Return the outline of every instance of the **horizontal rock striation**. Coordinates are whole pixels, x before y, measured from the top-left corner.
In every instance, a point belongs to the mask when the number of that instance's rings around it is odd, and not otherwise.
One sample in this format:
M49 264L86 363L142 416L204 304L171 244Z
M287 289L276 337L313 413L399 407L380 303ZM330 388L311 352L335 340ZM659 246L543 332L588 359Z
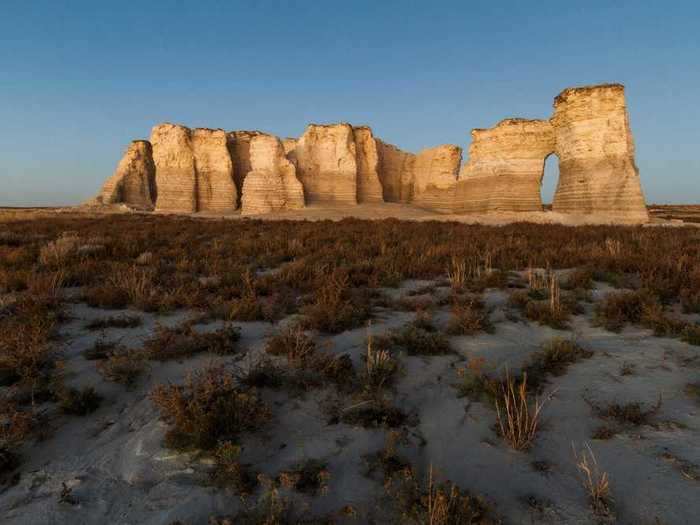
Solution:
M222 130L199 129L191 130L183 126L165 123L154 127L151 136L156 174L157 197L156 210L161 211L188 213L199 211L224 212L235 210L237 193L233 180L232 163L227 147L226 133Z
M144 209L152 209L156 198L155 167L152 156L151 144L147 141L141 140L136 140L131 142L119 163L114 173L104 184L95 201L100 204L106 204L125 203L132 207Z
M553 200L553 211L570 214L596 214L610 216L621 222L645 222L648 218L638 170L634 160L635 151L624 94L624 86L617 84L566 89L555 99L552 123L556 136L556 152L559 158L559 184Z
M412 186L412 193L411 202L420 207L440 212L449 213L453 211L454 193L461 163L462 149L453 145L443 145L421 151L415 158L413 165Z
M357 204L357 168L356 153L353 130L348 123L330 125L310 124L298 140L293 153L297 168L297 175L304 188L306 203Z
M542 211L542 205L540 192L545 160L555 149L555 140L553 128L548 120L505 119L491 129L476 129L472 131L472 142L469 149L469 160L461 169L455 194L454 209L455 213L479 213L495 211Z
M198 128L191 131L191 141L195 167L196 177L197 211L214 212L229 212L235 210L238 197L238 192L234 182L232 160L227 148L227 135L222 129L215 130Z
M243 215L260 214L304 208L304 188L297 178L294 165L286 158L283 144L277 137L262 134L254 137L250 140L249 157L251 169L244 178L241 211Z
M356 195L358 203L376 203L384 201L382 187L378 174L379 164L376 140L373 135L372 131L369 127L363 126L353 128L353 132L355 145L357 170Z
M259 214L299 208L306 204L341 205L388 202L409 204L442 213L542 212L540 192L546 158L553 153L559 157L560 177L552 208L561 214L596 215L604 221L634 223L648 221L637 165L623 86L614 84L565 89L554 101L554 114L549 120L505 119L490 129L473 129L468 161L460 168L462 149L452 144L426 149L417 154L406 152L375 137L370 127L346 124L309 125L301 137L283 139L257 131L230 131L194 128L165 123L153 127L150 141L133 141L116 169L91 204L126 203L130 206L175 212L229 212L241 204L243 214Z

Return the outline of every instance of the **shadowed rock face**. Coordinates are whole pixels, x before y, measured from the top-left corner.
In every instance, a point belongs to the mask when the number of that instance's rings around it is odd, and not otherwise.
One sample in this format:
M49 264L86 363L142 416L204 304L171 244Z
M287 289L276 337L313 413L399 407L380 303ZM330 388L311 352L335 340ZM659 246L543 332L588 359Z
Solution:
M356 153L353 130L349 124L342 123L331 125L310 124L303 135L298 139L294 153L297 169L297 176L304 188L306 203L324 203L357 204L357 168Z
M358 203L369 202L384 202L383 193L378 174L379 163L378 159L377 144L370 128L362 126L353 128L356 155L357 171L357 181L356 194Z
M155 167L153 162L151 145L148 141L139 140L131 142L119 163L114 173L104 184L96 200L100 203L104 204L125 203L138 208L152 209L155 201Z
M236 206L237 193L233 180L232 163L227 148L226 135L223 130L198 129L192 130L183 126L168 124L162 124L153 128L151 136L154 162L156 167L156 183L158 190L158 197L156 201L156 210L189 213L197 211L225 212L234 210Z
M249 159L251 170L244 178L241 210L243 215L268 213L293 209L299 209L304 207L304 188L297 178L294 165L286 158L283 144L277 137L262 134L254 137L250 140Z
M623 85L609 85L566 89L555 99L552 123L556 137L556 151L559 158L560 179L553 201L553 210L561 213L578 214L606 214L625 221L647 221L648 217L638 171L634 158L634 147L625 100Z
M241 196L244 179L251 170L250 157L250 142L255 137L266 134L259 131L248 131L243 130L239 131L232 131L227 134L227 143L230 157L233 164L234 179L236 187L238 191L238 204L241 204Z
M378 156L378 171L379 177L383 190L383 197L386 202L401 202L405 203L410 202L413 191L412 183L413 177L413 167L415 160L415 155L404 151L392 145L376 139L376 143Z
M455 192L454 211L458 213L476 213L494 211L542 211L540 190L546 157L555 150L554 130L548 120L505 119L491 129L476 129L472 131L472 142L469 149L469 161L462 167Z

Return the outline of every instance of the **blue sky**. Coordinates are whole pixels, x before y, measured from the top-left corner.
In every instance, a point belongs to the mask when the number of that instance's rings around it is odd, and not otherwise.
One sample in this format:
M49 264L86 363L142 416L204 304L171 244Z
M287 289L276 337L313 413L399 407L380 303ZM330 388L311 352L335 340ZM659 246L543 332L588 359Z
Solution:
M411 151L449 142L468 148L471 128L489 127L508 116L548 118L554 96L565 87L606 82L625 83L643 186L649 202L700 203L700 2L588 2L346 1L110 2L0 0L0 205L43 205L76 203L94 194L114 168L130 139L147 138L152 125L162 121L228 129L259 129L283 136L299 136L307 123L345 121L372 126L377 136ZM548 162L545 195L551 195L556 177L556 161Z

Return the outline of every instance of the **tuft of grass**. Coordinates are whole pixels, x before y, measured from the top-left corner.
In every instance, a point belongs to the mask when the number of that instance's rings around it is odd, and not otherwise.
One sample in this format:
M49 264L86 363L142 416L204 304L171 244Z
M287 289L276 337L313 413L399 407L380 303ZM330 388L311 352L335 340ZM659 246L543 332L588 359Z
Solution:
M641 290L639 291L626 291L612 292L606 295L602 302L598 303L595 310L596 322L608 330L616 332L621 330L627 324L637 324L642 321L645 308L649 308L656 304L656 299L648 292Z
M195 449L212 450L220 441L233 441L242 432L256 430L270 419L271 414L267 406L261 401L253 390L244 390L237 386L237 380L233 373L220 366L207 368L188 375L183 385L159 385L151 392L151 399L159 410L162 417L170 427L165 436L165 443L168 448L183 450Z
M8 475L16 469L20 462L18 450L26 441L37 424L37 420L33 411L21 409L16 401L9 396L4 395L0 397L0 485Z
M385 347L394 345L402 348L410 355L444 355L453 353L447 338L422 317L418 317L414 322L405 325L401 328L396 330L392 330L387 337L377 337L375 340L379 346Z
M316 353L316 347L314 342L304 331L301 326L288 326L282 330L276 335L268 339L266 344L265 351L269 354L277 356L286 356L290 364L302 364L311 358Z
M593 452L587 443L584 450L579 454L574 450L574 455L577 467L582 476L582 482L592 508L595 514L600 518L606 520L614 521L614 515L612 509L612 505L613 501L610 492L610 485L607 473L601 469Z
M370 428L382 427L395 428L402 426L407 421L407 416L404 412L397 408L392 406L385 401L374 399L367 399L343 409L338 419L345 424Z
M85 328L92 331L99 330L103 330L109 328L133 328L141 326L143 322L141 316L124 314L125 315L111 316L95 319L86 324Z
M83 352L83 357L87 360L101 360L109 358L111 354L116 353L119 347L118 342L112 341L107 341L102 338L98 338L93 344L93 345L87 348Z
M688 324L684 329L681 336L681 340L692 345L700 346L700 325L697 324L693 325Z
M531 402L528 392L527 374L524 374L522 379L518 385L506 370L505 382L501 385L501 391L496 400L497 417L500 434L513 449L521 451L530 448L536 436L540 423L541 411L545 402L536 398Z
M368 334L366 352L364 357L365 363L365 368L363 377L363 381L365 389L370 392L378 391L386 385L391 383L398 369L398 363L387 348L376 347L373 343L373 338L368 328Z
M594 409L599 418L615 420L617 423L635 426L650 425L652 419L659 411L663 400L659 397L658 402L653 406L645 409L641 403L637 402L630 402L625 404L615 403L600 406L598 405L594 406Z
M466 367L458 370L458 375L462 381L456 385L458 397L465 397L473 401L487 402L495 406L496 400L500 391L500 383L496 380L489 377L484 371L485 359L482 357L478 358L470 358Z

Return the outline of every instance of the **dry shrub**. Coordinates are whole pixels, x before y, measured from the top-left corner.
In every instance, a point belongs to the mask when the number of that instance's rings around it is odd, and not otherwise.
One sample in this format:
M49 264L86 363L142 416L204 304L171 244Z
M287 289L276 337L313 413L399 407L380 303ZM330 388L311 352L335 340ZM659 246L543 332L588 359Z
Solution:
M574 449L574 455L577 467L582 476L582 481L590 502L592 508L594 512L598 517L607 521L614 521L615 517L612 511L612 498L610 494L610 488L608 474L600 468L593 452L587 443L584 450L578 455Z
M639 291L628 291L612 292L606 295L602 302L597 303L595 313L597 322L608 330L613 331L619 331L628 323L632 324L641 323L645 309L653 306L656 302L655 297L646 291L641 290Z
M144 342L144 350L150 359L161 361L190 357L199 353L210 352L220 355L231 355L237 350L237 342L240 338L240 328L228 324L215 332L202 333L195 331L190 323L185 323L172 329L158 324L156 328L154 337Z
M142 322L143 322L141 316L124 314L125 315L111 316L95 319L86 324L85 328L92 331L97 330L102 330L110 328L133 328L141 326Z
M239 446L227 441L219 444L214 451L214 468L211 475L213 483L219 487L232 487L239 495L246 496L252 494L258 483L257 479L245 465L241 464L239 459L241 450Z
M170 427L165 436L166 447L177 449L194 449L211 450L221 441L234 441L241 432L257 430L272 417L269 410L253 390L246 391L237 386L236 376L222 366L206 368L186 377L184 385L159 385L151 392L151 398Z
M696 346L700 346L700 325L696 324L695 325L687 324L682 333L681 336L682 341Z
M485 373L484 369L486 361L483 357L469 359L466 367L458 369L457 372L461 380L456 386L458 397L466 397L472 401L488 402L495 406L496 401L501 389L501 385L499 381L491 378Z
M26 323L19 322L17 318L11 318L0 324L0 384L11 384L16 381L33 387L42 377L47 370L53 366L52 352L49 343L49 339L54 327L54 321L47 316L43 316L38 313L33 313Z
M278 482L282 487L313 496L323 494L327 491L327 485L330 475L326 463L315 459L309 459L287 470L281 471L278 476Z
M631 402L623 404L615 402L604 405L594 405L594 409L598 417L613 420L620 424L635 426L650 425L653 417L660 411L662 403L660 396L657 403L651 407L645 409L641 403L637 402Z
M410 355L444 355L453 353L447 338L434 327L431 322L424 317L418 316L414 321L405 325L401 328L393 330L386 336L375 337L375 341L378 346L384 348L388 348L395 346L406 351Z
M403 411L396 407L392 406L384 400L376 398L363 400L343 409L336 420L349 425L359 426L370 428L382 427L395 428L399 427L406 423L408 417ZM336 421L335 417L332 421Z
M524 370L527 375L528 384L530 388L537 390L543 385L548 375L560 376L566 372L568 366L581 360L589 358L593 355L593 352L582 347L574 340L556 337L544 343L539 351L533 354Z
M41 248L39 255L39 261L42 265L51 266L60 266L76 255L80 244L80 239L75 232L65 232L55 240L48 243L45 247Z
M133 386L138 378L146 367L146 357L142 351L130 349L129 350L117 349L104 360L100 360L97 364L97 369L104 379L122 384L128 387Z
M489 332L494 329L489 319L489 315L480 299L472 297L464 298L455 297L452 302L451 317L448 323L447 332L453 335L472 335L481 332Z
M502 436L514 450L527 450L532 444L539 428L541 411L546 401L535 398L532 402L528 393L527 374L524 374L520 384L516 384L516 380L506 371L505 381L501 386L501 391L496 401L496 405L499 429Z
M447 482L438 484L435 480L431 464L425 485L417 479L412 469L408 468L404 469L393 477L386 485L387 491L392 498L399 513L401 523L408 523L438 525L492 525L499 522L481 497L471 495L453 483Z
M579 289L588 290L593 287L593 271L588 268L577 268L567 274L566 278L561 283L561 288L567 290L572 290Z
M13 471L19 465L19 458L16 451L28 438L36 423L36 419L32 411L24 410L20 409L15 400L9 395L6 394L0 397L0 486L6 475Z
M85 416L97 410L101 404L102 398L93 387L86 387L80 390L73 388L64 388L59 390L57 394L58 402L60 408L63 413L72 415Z
M313 296L313 302L303 309L306 327L329 333L339 333L345 330L359 326L370 317L371 313L370 299L367 293L361 290L355 290L351 289L348 275L342 271L336 270L319 276L317 286Z
M386 348L376 348L373 343L373 338L368 329L367 348L364 358L365 362L365 369L363 377L364 388L369 391L376 391L391 383L398 369L398 364L396 360Z

